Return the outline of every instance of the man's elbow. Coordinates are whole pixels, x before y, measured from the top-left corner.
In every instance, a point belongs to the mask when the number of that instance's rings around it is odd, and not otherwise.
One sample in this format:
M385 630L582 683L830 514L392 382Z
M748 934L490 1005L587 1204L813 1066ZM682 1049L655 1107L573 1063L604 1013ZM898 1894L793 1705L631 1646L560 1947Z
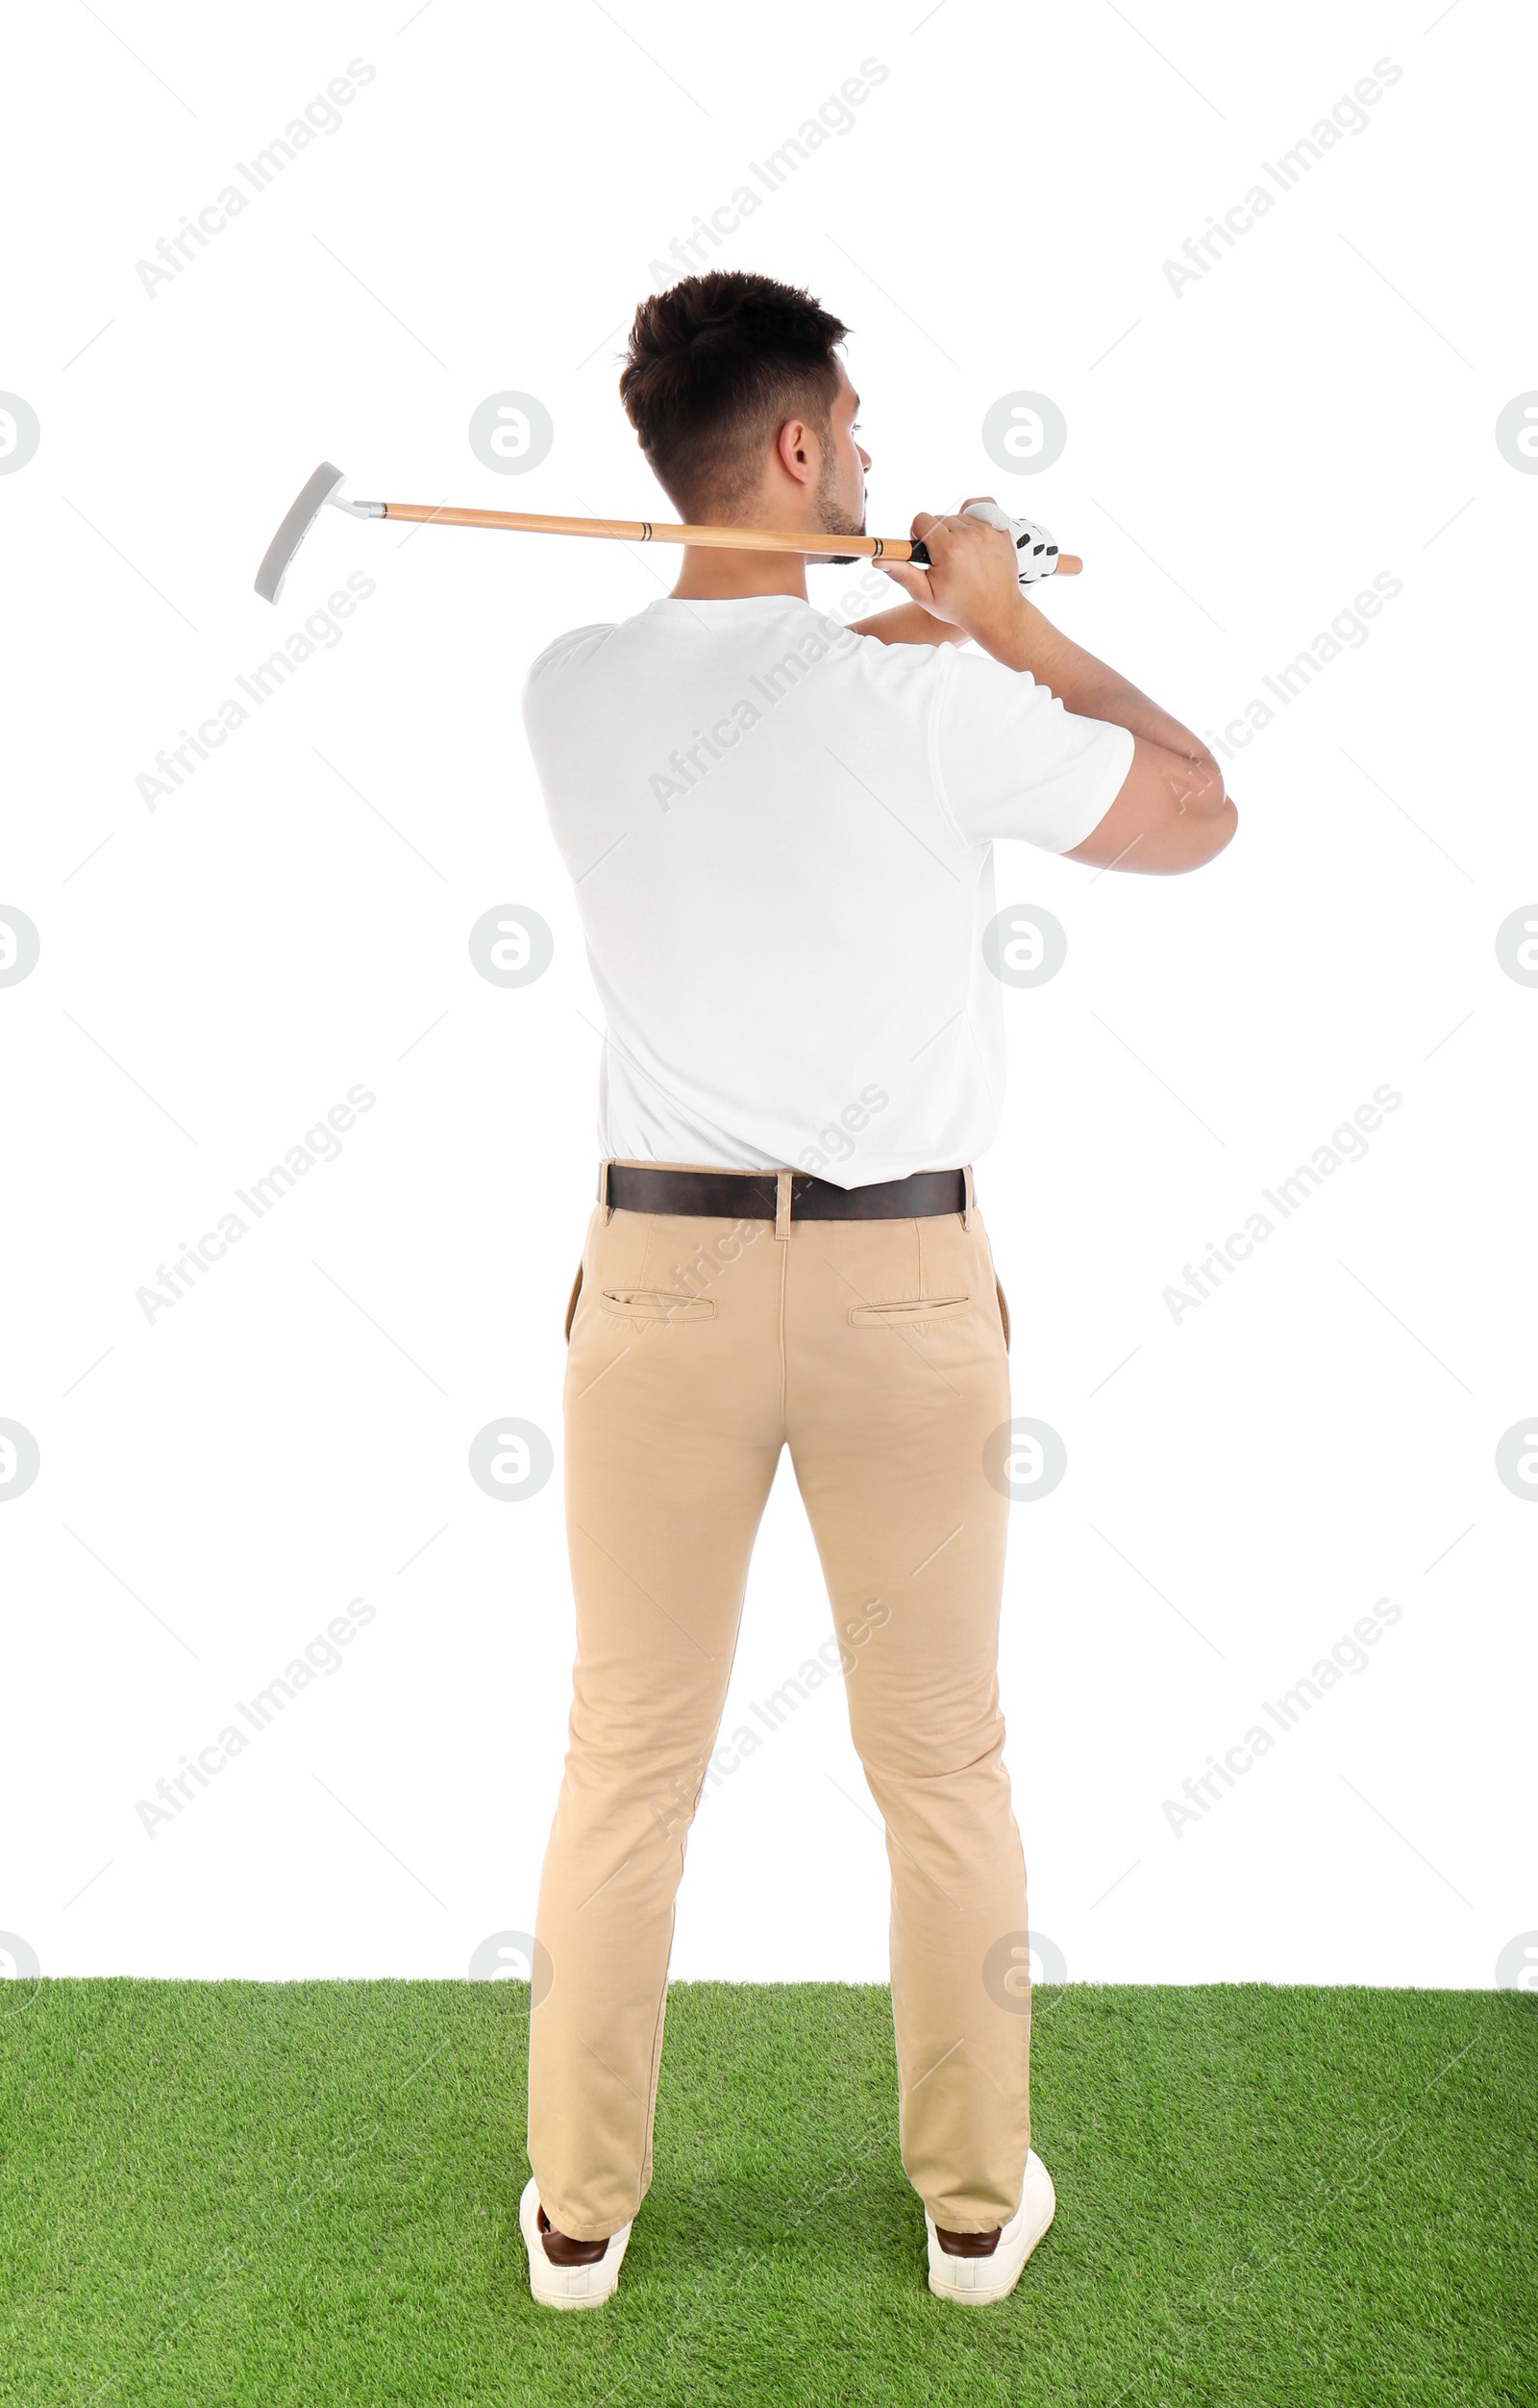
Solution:
M1209 812L1204 812L1193 831L1195 839L1189 857L1175 865L1180 872L1197 869L1206 865L1226 850L1236 832L1238 814L1233 801L1224 792L1220 803Z
M1168 753L1137 743L1132 767L1111 807L1090 836L1066 856L1098 870L1109 869L1152 875L1179 875L1204 866L1227 847L1237 830L1237 810L1226 792L1219 765L1209 758L1176 761Z
M1204 747L1199 755L1182 763L1176 772L1165 771L1163 782L1167 809L1166 838L1151 866L1178 875L1203 867L1225 850L1237 830L1237 811L1226 790L1221 765Z

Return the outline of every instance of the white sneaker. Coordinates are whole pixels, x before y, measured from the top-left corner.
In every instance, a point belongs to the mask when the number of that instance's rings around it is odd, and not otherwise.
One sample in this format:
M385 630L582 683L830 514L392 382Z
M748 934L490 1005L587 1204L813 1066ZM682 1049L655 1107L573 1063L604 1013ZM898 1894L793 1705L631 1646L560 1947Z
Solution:
M519 2221L528 2254L532 2296L538 2303L557 2309L581 2309L601 2306L616 2290L621 2263L633 2228L630 2221L609 2236L604 2256L591 2264L564 2267L554 2264L547 2256L538 2227L539 2199L536 2180L532 2175L520 2197Z
M994 2253L984 2257L959 2257L942 2250L933 2222L926 2212L930 2291L959 2305L981 2306L1002 2300L1014 2289L1026 2263L1053 2222L1056 2201L1052 2178L1033 2149L1028 2156L1020 2204L1012 2218L1004 2225Z

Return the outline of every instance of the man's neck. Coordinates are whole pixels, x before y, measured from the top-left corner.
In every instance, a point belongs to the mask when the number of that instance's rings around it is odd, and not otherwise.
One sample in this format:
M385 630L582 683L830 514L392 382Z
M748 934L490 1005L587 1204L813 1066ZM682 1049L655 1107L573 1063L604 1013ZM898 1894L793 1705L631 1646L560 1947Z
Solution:
M679 600L730 599L760 595L781 595L807 600L804 555L794 552L762 552L685 546L680 574L671 594Z

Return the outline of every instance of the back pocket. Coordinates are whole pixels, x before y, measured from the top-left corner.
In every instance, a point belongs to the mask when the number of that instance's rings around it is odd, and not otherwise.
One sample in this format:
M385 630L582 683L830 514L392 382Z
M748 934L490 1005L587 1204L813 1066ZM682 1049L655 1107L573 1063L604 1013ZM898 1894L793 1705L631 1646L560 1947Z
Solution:
M968 1295L947 1297L909 1299L885 1303L857 1304L850 1308L849 1318L852 1325L897 1327L915 1325L949 1318L965 1311L971 1301Z
M716 1306L713 1298L698 1296L688 1292L628 1288L600 1291L601 1306L605 1312L633 1321L674 1323L706 1321L715 1317Z

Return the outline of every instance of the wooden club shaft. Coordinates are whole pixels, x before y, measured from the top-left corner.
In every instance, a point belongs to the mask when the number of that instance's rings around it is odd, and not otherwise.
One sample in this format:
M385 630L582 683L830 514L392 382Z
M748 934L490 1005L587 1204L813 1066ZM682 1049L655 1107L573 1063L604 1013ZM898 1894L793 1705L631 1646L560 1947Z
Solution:
M908 539L564 516L386 502L383 507L385 517L450 525L617 539L634 542L658 541L681 545L842 558L860 557L905 562L912 559L913 543ZM1083 564L1078 556L1059 555L1056 575L1079 574Z

